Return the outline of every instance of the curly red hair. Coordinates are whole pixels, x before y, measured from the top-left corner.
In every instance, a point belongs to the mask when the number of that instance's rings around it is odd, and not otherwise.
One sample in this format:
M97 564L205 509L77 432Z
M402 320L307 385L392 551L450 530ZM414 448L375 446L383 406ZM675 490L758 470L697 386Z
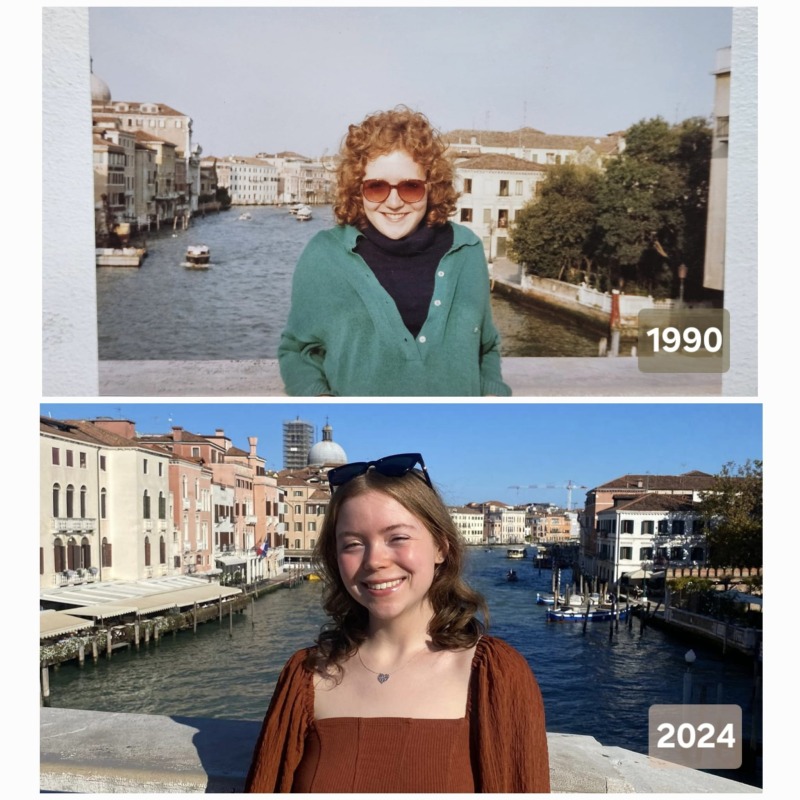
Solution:
M454 172L452 163L445 155L447 145L423 114L401 105L391 110L368 115L359 125L351 124L340 148L334 209L335 217L340 224L350 224L362 229L367 225L361 194L361 186L368 162L379 156L403 149L424 169L429 184L426 224L431 227L442 225L455 213L458 194L454 186Z

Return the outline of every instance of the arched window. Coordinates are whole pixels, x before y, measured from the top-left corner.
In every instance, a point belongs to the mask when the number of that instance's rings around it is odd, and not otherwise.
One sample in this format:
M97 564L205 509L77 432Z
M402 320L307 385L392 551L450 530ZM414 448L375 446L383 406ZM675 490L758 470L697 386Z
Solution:
M53 545L54 565L54 570L56 573L63 572L66 568L66 555L64 543L60 538L56 538Z
M80 564L81 568L87 569L92 566L91 557L91 547L88 539L84 537L81 543L81 562Z
M72 485L68 485L66 489L66 517L70 519L74 517L74 488Z
M143 496L143 519L150 519L150 498L148 490L145 490Z
M54 518L58 518L60 515L60 485L57 483L53 485L52 494L52 513Z
M163 536L161 536L159 546L159 564L166 564L166 546L165 541Z
M144 546L145 566L151 566L151 549L150 544L149 537L145 537Z
M101 562L103 567L112 567L112 545L105 536L102 541L101 554Z
M102 519L105 519L107 515L107 493L105 488L102 488L100 496L100 515Z
M80 518L84 520L87 516L87 509L86 505L87 499L87 488L83 485L80 490Z
M166 519L166 498L163 492L159 492L158 507L158 517L161 521Z
M80 547L74 538L69 538L67 545L67 568L71 570L77 570L80 566Z

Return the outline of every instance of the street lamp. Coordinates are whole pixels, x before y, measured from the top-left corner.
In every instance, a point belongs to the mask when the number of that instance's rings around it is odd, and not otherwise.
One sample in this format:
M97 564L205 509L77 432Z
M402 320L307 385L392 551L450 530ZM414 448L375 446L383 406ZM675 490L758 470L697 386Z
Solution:
M683 680L683 703L688 705L691 701L692 691L692 675L691 671L693 665L696 660L696 653L691 649L686 652L684 657L687 665L687 668Z

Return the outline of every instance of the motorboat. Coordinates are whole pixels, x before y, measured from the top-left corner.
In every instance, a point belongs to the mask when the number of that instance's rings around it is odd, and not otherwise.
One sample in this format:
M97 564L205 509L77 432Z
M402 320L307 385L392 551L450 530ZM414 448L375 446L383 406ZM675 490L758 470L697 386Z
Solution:
M518 576L515 570L511 569L506 574L506 580L510 582L515 582L519 580Z
M147 253L146 249L142 247L123 247L121 248L96 248L96 266L131 267L140 267L143 260Z
M240 214L238 218L240 220L250 220L252 219L252 215L248 212L243 212L245 213Z
M307 205L303 205L294 213L298 221L309 221L312 217L312 211L311 207Z
M197 269L207 269L210 265L210 248L205 245L190 245L187 249L183 266L188 268Z
M506 557L510 559L525 559L527 552L525 546L519 546L515 547L509 547L507 550Z
M616 620L625 621L630 613L630 607L618 608L605 604L601 606L590 607L588 611L575 606L562 606L558 608L548 609L546 613L548 621L581 622L585 620L591 622Z
M545 605L554 606L556 603L555 596L553 592L545 593L537 593L537 598L536 602L540 605ZM558 600L558 604L562 604L565 602L565 598L559 594Z

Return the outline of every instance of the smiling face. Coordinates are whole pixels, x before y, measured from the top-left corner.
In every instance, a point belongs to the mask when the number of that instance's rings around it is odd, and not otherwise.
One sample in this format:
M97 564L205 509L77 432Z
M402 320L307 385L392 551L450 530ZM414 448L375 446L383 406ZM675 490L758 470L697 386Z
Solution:
M399 239L414 231L425 217L427 209L427 194L418 202L408 203L400 198L396 189L392 189L388 197L381 204L363 200L364 211L368 220L379 232L392 239ZM378 156L367 163L363 180L380 179L394 185L404 180L420 180L425 181L427 177L422 166L415 161L410 154L403 150L397 150L391 153Z
M341 506L336 527L336 544L340 576L349 594L369 612L371 623L392 621L400 619L427 623L432 613L427 594L433 581L436 566L445 559L431 534L421 521L396 500L379 491L369 491L349 498Z

